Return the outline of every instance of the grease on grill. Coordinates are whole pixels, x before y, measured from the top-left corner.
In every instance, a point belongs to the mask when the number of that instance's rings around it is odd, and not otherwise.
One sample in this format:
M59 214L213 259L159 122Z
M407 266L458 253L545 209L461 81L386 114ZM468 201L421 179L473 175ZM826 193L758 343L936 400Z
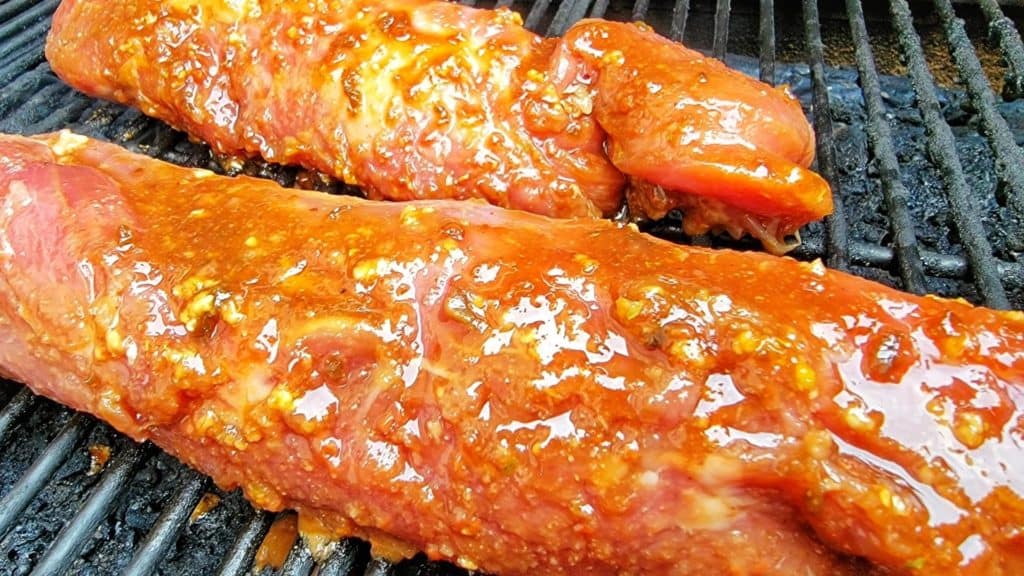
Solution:
M276 518L256 553L254 561L253 572L258 573L268 567L278 570L283 566L298 537L298 527L296 515L292 513L284 513Z
M205 493L195 507L192 512L189 519L189 524L193 524L205 516L219 505L221 500L218 495L211 493Z
M90 466L87 475L93 476L104 470L111 456L111 450L109 446L102 444L93 444L88 447L88 451L90 456Z

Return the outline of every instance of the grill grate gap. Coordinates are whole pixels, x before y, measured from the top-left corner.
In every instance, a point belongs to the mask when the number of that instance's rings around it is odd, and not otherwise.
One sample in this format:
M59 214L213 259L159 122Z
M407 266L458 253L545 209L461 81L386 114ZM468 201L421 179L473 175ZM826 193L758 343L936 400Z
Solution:
M145 576L153 573L157 565L165 556L167 551L174 543L200 499L209 481L209 479L188 468L185 475L185 480L171 501L165 508L129 564L122 573L125 576Z
M645 21L649 5L649 0L635 0L631 15L631 19L634 21Z
M32 407L36 400L36 396L29 391L28 388L22 388L4 407L0 414L0 447L4 444L7 439L7 435L23 415Z
M524 22L525 27L533 31L537 31L550 3L550 0L536 0L533 4Z
M900 170L881 94L881 88L870 45L862 6L860 0L846 0L851 32L854 41L862 91L869 118L867 132L876 158L879 164L883 192L890 217L890 225L894 238L894 250L903 286L906 290L919 294L925 293L925 279L914 227L907 205L907 191L901 180Z
M298 538L280 572L280 576L308 576L313 570L315 563L311 554L302 538Z
M774 85L775 81L775 70L776 48L774 12L774 0L760 0L759 45L759 80Z
M6 41L0 40L0 61L5 59L11 54L28 45L42 42L50 26L50 18L46 18L24 30Z
M924 250L919 251L925 273L930 276L953 279L967 276L971 270L969 262L963 257ZM894 256L892 248L854 241L850 243L849 256L852 264L874 268L890 268L894 263ZM1024 287L1024 263L1010 263L999 261L996 268L1009 286ZM794 256L803 259L815 258L823 255L825 251L821 239L809 239L794 251Z
M672 15L672 21L669 35L672 40L679 41L683 40L686 28L689 10L689 0L677 0L674 4Z
M996 168L1000 176L1010 187L1009 199L1019 222L1024 222L1024 152L1017 146L1012 132L996 107L996 99L976 53L966 33L962 20L957 17L949 0L935 0L936 7L944 26L951 50L959 75L980 115L981 121L997 159ZM1014 235L1020 236L1024 232L1019 226Z
M239 532L237 537L217 572L218 576L240 576L248 571L251 567L257 551L273 520L273 515L262 511L253 510L252 517Z
M717 0L715 15L715 20L713 44L713 57L720 59L724 59L727 51L729 30L729 23L731 11L731 0Z
M7 132L17 132L22 131L28 126L36 122L45 120L50 111L50 104L66 98L71 93L71 89L59 82L54 81L50 84L39 90L14 111L10 116L0 123L0 131Z
M910 9L905 0L893 0L890 5L899 39L908 67L928 134L929 149L946 182L946 192L955 225L960 235L974 279L980 293L987 304L999 308L1007 308L1009 303L998 273L990 244L985 235L978 212L974 205L955 146L955 140L949 125L943 117L934 89L934 80L928 68L920 40L914 28Z
M365 576L394 576L395 573L394 566L381 559L372 559L369 563L365 571Z
M146 454L147 448L133 443L128 445L122 453L118 455L103 473L103 477L87 500L72 520L63 529L30 574L42 576L64 573L77 558L78 554L101 521L109 515L117 500L127 488L131 476Z
M9 111L20 106L23 102L31 97L33 93L44 86L53 82L53 79L43 74L33 71L21 76L14 82L0 89L0 116L5 122L10 116Z
M114 120L121 114L124 109L122 106L107 101L93 100L91 106L82 112L78 119L74 123L76 130L80 130L84 134L103 139L108 139L106 132L110 127Z
M354 575L360 566L365 566L369 559L369 546L363 542L353 539L346 539L339 544L336 550L327 561L318 568L317 576L347 576Z
M1004 85L1003 94L1006 99L1014 99L1024 97L1024 47L1021 37L1012 20L1005 16L997 0L980 0L979 4L989 22L990 32L994 34L998 39L1003 56L1009 68Z
M6 122L12 119L11 111L20 107L37 93L50 85L57 83L57 80L49 70L48 66L43 65L20 76L13 82L0 89L0 115ZM47 103L46 109L53 107Z
M62 98L62 105L56 110L24 128L25 133L42 133L54 131L64 127L78 118L88 109L94 106L94 103L82 98L80 94L74 92L70 92Z
M561 2L547 30L547 35L551 37L563 35L567 28L573 23L581 19L585 14L590 4L590 0L570 0Z
M18 77L34 66L44 63L45 59L44 55L35 44L28 44L23 48L6 57L7 63L0 66L0 86L8 86Z
M804 26L813 87L813 100L814 126L817 137L817 162L819 171L834 191L834 213L826 219L826 234L827 238L825 255L828 266L840 270L847 270L849 266L848 243L848 228L841 194L835 193L840 190L836 167L832 121L829 112L830 108L828 90L825 80L823 45L821 37L819 12L816 0L803 0Z
M15 15L19 13L24 13L29 6L36 4L37 0L8 0L0 4L0 21L8 21Z
M118 107L118 111L117 115L109 124L103 132L108 139L125 144L131 149L131 142L137 137L139 133L150 125L151 121L147 118L139 111L133 108L124 108Z
M58 469L67 459L94 422L91 418L77 412L71 418L15 485L0 501L0 541L4 537L24 510Z
M21 33L38 21L43 20L48 21L51 15L55 10L61 0L46 0L35 4L29 8L25 9L23 4L19 6L17 12L21 13L16 16L10 17L10 13L4 14L0 14L0 18L11 17L0 25L0 43L9 41L11 37ZM7 12L7 10L0 10L0 12Z

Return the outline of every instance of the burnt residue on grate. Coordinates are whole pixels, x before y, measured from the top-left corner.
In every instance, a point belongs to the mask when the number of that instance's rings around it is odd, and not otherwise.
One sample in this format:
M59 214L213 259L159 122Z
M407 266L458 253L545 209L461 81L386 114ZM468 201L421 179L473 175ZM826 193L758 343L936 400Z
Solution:
M581 17L645 20L662 33L711 54L725 54L729 65L769 82L789 85L815 122L820 134L818 169L830 176L843 209L842 215L807 227L794 257L819 258L857 274L900 288L966 298L974 302L1024 309L1023 236L1013 208L1021 204L1012 164L1024 139L1024 101L1020 97L1024 56L1015 22L1024 17L1024 8L983 0L974 5L893 0L887 3L782 2L777 0L655 0L461 1L483 7L504 5L520 11L535 30L556 36ZM0 382L0 576L65 572L98 576L152 570L161 575L246 574L274 515L253 510L237 491L225 494L151 445L136 445L90 417L76 416L46 399L35 398L16 383ZM348 194L360 193L314 173L250 160L214 158L207 147L131 109L83 97L56 79L42 56L42 40L57 1L9 0L0 6L0 132L38 133L67 127L174 163L273 179L284 185ZM338 575L465 575L448 564L427 562L421 557L396 565L370 560L367 544L352 539L341 543L327 561L317 564L299 540L282 569L263 573ZM648 232L674 240L755 251L755 242L683 237L675 214L648 227ZM944 49L947 37L960 44L959 55ZM96 462L106 447L110 458Z

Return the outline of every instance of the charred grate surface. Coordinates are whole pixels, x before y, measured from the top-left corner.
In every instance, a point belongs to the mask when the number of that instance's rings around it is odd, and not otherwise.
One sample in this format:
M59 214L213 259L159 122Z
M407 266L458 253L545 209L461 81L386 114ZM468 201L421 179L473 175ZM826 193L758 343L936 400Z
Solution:
M725 59L730 65L767 82L789 85L805 106L819 135L817 168L834 186L838 209L834 217L806 228L796 258L824 258L828 264L913 292L955 296L996 307L1024 309L1024 226L1024 155L1024 52L1017 24L1024 16L1024 9L986 0L974 4L891 0L886 8L845 0L845 5L807 0L778 9L774 0L644 0L494 1L462 0L462 4L517 9L533 30L557 36L582 17L646 21L664 35ZM12 383L0 382L0 576L30 574L252 574L255 554L275 516L252 509L237 492L226 494L151 445L137 445L91 417L75 414ZM179 164L227 172L205 147L134 110L86 98L58 81L43 58L43 41L58 0L9 0L0 4L0 131L30 134L68 128ZM331 556L318 563L300 541L277 574L294 575L449 575L466 573L449 565L418 558L395 565L370 558L366 543L351 539L339 543ZM252 161L231 170L330 193L354 192L301 170ZM675 217L650 225L649 232L677 241L752 249L753 243L684 237ZM195 505L213 493L221 502L199 518L192 517ZM89 456L101 446L113 454L104 467ZM948 40L953 49L934 51L935 37Z

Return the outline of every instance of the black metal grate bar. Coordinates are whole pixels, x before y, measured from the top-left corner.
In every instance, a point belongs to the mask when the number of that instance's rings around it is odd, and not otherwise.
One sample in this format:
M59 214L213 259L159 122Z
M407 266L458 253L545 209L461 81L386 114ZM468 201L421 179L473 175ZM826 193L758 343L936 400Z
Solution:
M901 180L900 170L881 94L880 83L868 37L864 15L860 0L846 0L847 12L854 43L861 84L868 115L867 131L879 169L883 191L889 214L896 261L904 289L922 295L926 290L925 279L913 221L907 206L907 192Z
M66 126L80 116L85 111L96 104L76 93L69 93L64 100L59 108L35 122L25 127L24 133L43 133L57 130Z
M964 278L970 274L970 265L967 260L959 256L937 253L921 249L920 254L925 273L930 276L953 279ZM883 269L890 268L894 262L894 254L892 248L861 242L851 242L849 253L851 264ZM1019 288L1024 287L1024 263L997 261L998 274L1005 280L1007 285ZM821 240L814 238L805 240L791 255L803 259L819 257L825 253Z
M835 269L845 270L849 267L848 244L848 229L842 197L837 193L840 189L838 185L834 145L834 135L830 110L828 90L825 80L823 45L820 29L820 19L816 0L803 0L803 10L805 30L813 89L813 118L816 135L816 145L818 170L833 189L834 213L826 218L826 249L825 257L827 265Z
M110 123L103 132L106 137L117 142L127 143L134 139L140 132L148 127L151 123L141 112L133 108L126 108L121 111Z
M966 33L962 20L956 17L949 0L935 0L936 7L944 26L954 60L961 79L966 86L975 107L978 111L991 147L996 157L996 169L999 175L1009 186L1008 196L1011 205L1019 219L1024 220L1024 152L1017 146L1012 132L996 107L996 99L976 53Z
M47 22L61 0L45 0L42 2L37 3L26 9L22 8L19 14L5 21L0 27L0 42L6 42L12 37L22 32L44 18Z
M24 12L26 8L36 3L38 0L9 0L0 4L0 21L8 21L13 15Z
M164 557L168 549L177 539L199 501L209 481L207 477L199 474L191 469L185 469L186 478L181 487L172 500L165 508L147 535L141 546L123 572L123 576L146 576L154 573L156 566Z
M683 40L687 24L689 9L689 0L676 0L673 9L671 26L669 35L671 39L680 42Z
M4 537L16 520L36 495L46 484L48 480L67 459L85 434L93 424L91 418L76 412L69 420L55 439L50 442L44 451L34 462L8 493L0 501L0 538Z
M0 131L11 132L35 122L44 120L50 111L50 104L71 93L70 89L65 84L54 82L49 85L37 91L7 118L0 122Z
M590 13L590 17L595 18L600 18L604 16L609 4L609 0L595 0L595 1Z
M102 478L80 510L69 523L65 525L32 572L30 576L46 576L64 573L74 561L79 552L98 525L108 514L119 496L127 489L132 473L143 458L146 450L143 446L131 443L113 461L104 472Z
M0 65L0 86L7 86L17 77L21 75L34 66L36 66L45 61L45 57L42 51L39 50L37 46L30 44L15 52L5 58L6 63Z
M498 0L495 6L497 8L506 8L511 6L513 2L513 0Z
M1004 288L1000 280L990 244L987 238L965 178L963 168L957 155L953 133L943 116L935 92L933 78L927 64L920 39L914 29L912 15L906 0L892 0L890 6L899 40L908 68L928 135L929 150L945 180L947 196L954 223L960 235L976 285L986 304L998 308L1008 308L1009 304Z
M27 28L6 42L0 41L0 61L4 60L11 54L30 44L38 44L42 42L51 24L50 19L46 18Z
M20 76L13 82L0 89L0 115L5 122L13 119L12 111L22 106L26 100L30 99L38 92L49 86L56 84L57 80L49 73L47 67L45 72L37 69L28 72Z
M1019 98L1024 96L1024 44L1018 31L1012 21L1004 15L997 0L980 0L980 6L989 21L990 31L998 38L1003 56L1009 68L1003 91L1004 96L1008 98Z
M312 571L315 565L314 560L310 552L301 538L299 538L293 547L281 570L281 576L308 576Z
M641 21L645 20L649 6L649 0L635 0L631 15L631 19L634 21Z
M354 574L360 566L365 565L368 554L367 546L354 539L347 539L338 543L337 549L318 569L317 576L348 576Z
M365 571L365 576L392 576L395 572L394 567L390 564L380 559L372 559L369 563Z
M585 16L590 4L590 0L569 0L560 3L558 8L548 28L547 33L548 36L559 36L565 33L565 32L572 23L576 22Z
M119 105L110 102L99 100L93 100L90 106L82 112L73 125L76 131L85 135L95 137L104 137L104 131L110 124L116 115L115 111L120 109Z
M550 3L550 0L536 0L530 10L525 20L524 24L528 29L536 31L542 19L545 14Z
M22 415L28 411L36 401L37 397L30 392L28 388L22 388L4 407L0 414L0 445L1 447L7 434L19 420Z
M241 576L249 571L261 542L271 526L273 519L273 515L262 511L254 510L252 517L240 531L237 538L223 560L217 572L218 576Z
M161 123L149 123L146 128L141 131L130 140L145 148L146 152L155 157L159 157L172 147L182 135L165 124Z
M717 0L715 16L715 21L713 43L713 54L715 58L724 59L727 50L729 31L729 23L731 11L731 0Z
M773 0L760 0L759 47L759 80L774 85L775 79L776 40L775 36L774 5Z

